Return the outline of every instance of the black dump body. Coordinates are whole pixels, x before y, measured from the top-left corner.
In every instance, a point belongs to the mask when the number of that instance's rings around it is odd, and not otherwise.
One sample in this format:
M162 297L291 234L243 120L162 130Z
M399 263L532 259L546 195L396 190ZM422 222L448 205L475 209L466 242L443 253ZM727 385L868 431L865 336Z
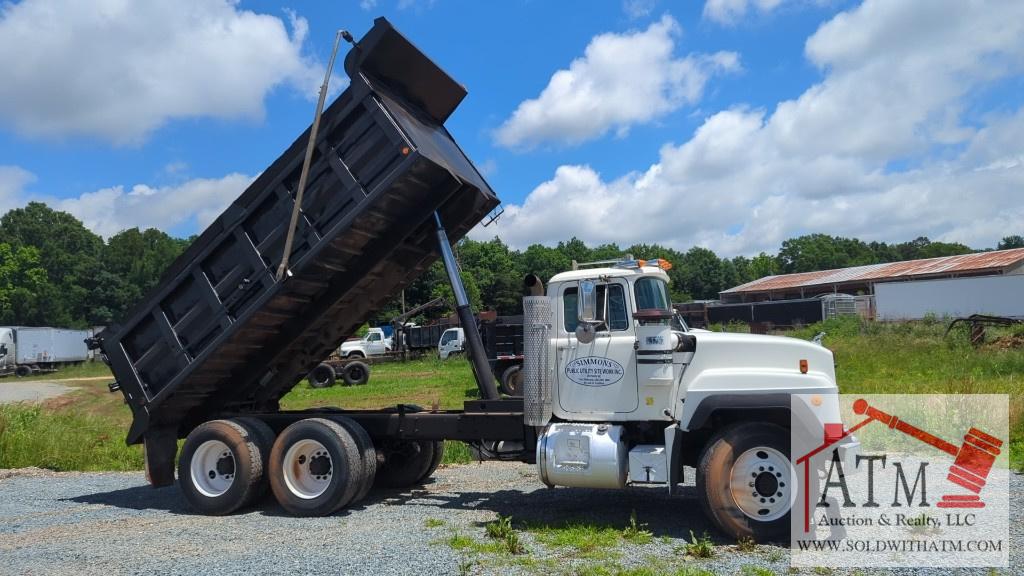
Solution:
M442 334L445 330L458 325L447 321L441 321L434 324L424 326L406 327L404 331L406 339L406 345L411 350L417 350L436 349Z
M291 277L275 281L310 130L302 134L169 268L159 286L144 297L125 318L98 335L98 342L135 417L127 441L138 444L149 433L186 435L194 426L220 413L278 410L278 400L386 301L424 271L438 256L433 215L437 210L452 242L461 238L498 204L498 199L442 125L467 92L383 19L379 20L344 60L352 84L324 111L290 260Z
M523 315L515 316L499 316L493 321L481 322L481 332L487 357L491 360L521 358L523 354Z

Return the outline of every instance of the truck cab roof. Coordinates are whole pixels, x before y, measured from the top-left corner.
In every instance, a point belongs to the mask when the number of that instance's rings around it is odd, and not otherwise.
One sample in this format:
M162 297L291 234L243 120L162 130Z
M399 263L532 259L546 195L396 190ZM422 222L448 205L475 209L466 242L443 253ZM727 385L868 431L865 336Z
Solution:
M645 265L646 266L628 267L617 266L613 267L584 268L562 272L557 274L550 279L550 284L602 277L609 277L613 278L624 277L657 276L668 283L669 278L666 272L657 266Z

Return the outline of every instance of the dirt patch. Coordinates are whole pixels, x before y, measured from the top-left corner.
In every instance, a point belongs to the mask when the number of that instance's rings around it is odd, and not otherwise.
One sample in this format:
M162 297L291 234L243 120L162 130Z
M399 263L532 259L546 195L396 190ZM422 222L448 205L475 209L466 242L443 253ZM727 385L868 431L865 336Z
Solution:
M1024 335L1011 335L1009 336L1001 336L989 342L987 346L993 348L1001 350L1013 350L1024 349Z

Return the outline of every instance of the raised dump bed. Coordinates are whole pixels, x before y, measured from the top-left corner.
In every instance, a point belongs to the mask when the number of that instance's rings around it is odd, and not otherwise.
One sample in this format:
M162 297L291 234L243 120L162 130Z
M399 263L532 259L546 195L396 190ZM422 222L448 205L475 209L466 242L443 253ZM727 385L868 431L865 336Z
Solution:
M437 210L452 242L461 238L499 203L497 197L442 125L467 92L381 17L344 60L352 84L324 111L290 258L290 276L276 280L309 133L308 129L170 266L162 282L121 320L100 334L97 340L134 415L127 442L136 444L150 434L183 436L200 423L222 412L277 411L279 400L379 306L423 272L439 256L433 214Z

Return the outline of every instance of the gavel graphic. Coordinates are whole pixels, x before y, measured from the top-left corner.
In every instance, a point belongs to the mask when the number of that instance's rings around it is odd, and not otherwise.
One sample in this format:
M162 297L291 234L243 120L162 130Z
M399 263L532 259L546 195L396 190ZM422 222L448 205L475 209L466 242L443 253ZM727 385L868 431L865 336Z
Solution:
M974 495L945 495L936 505L941 508L981 508L985 506L978 495L982 489L997 457L1001 452L1002 441L973 427L967 433L963 438L964 442L959 448L948 442L871 406L863 399L857 399L853 405L853 411L857 414L866 414L869 418L917 439L955 457L947 476L948 480L974 493Z

